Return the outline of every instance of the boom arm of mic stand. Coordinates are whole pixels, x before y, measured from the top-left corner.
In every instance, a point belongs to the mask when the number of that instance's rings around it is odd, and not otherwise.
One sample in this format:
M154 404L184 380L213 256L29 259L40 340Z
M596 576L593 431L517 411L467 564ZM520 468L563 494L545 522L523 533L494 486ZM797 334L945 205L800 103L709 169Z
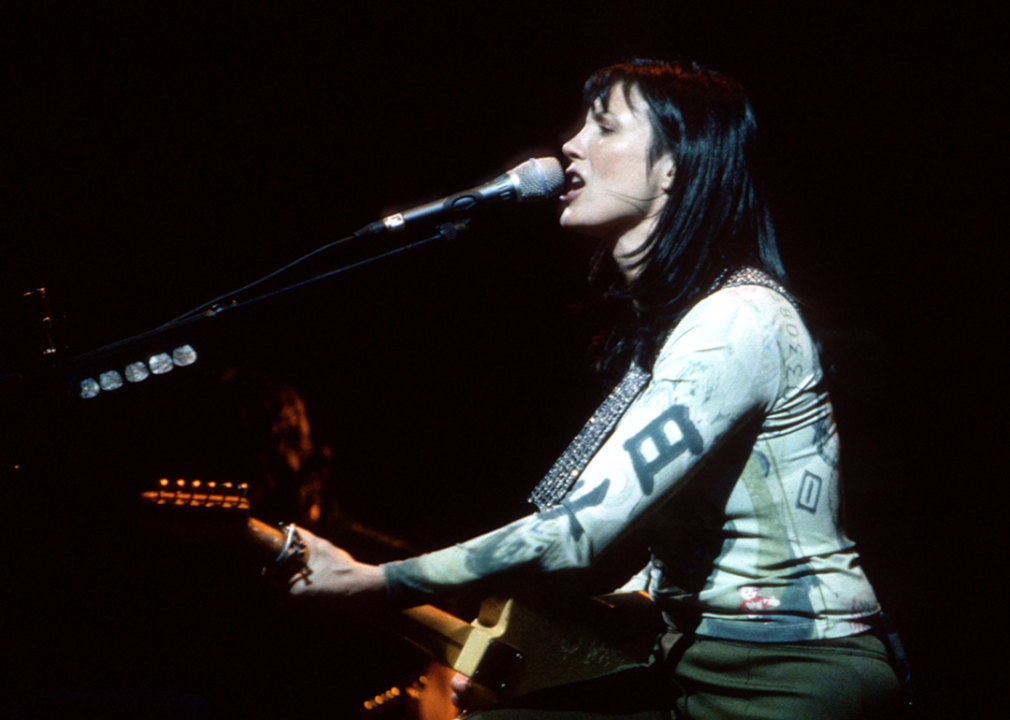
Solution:
M109 344L100 348L82 353L60 364L40 369L9 373L0 377L0 381L28 378L54 371L64 373L69 373L135 347L175 330L198 321L216 317L227 311L236 310L342 273L429 243L436 240L454 241L469 229L469 218L439 225L436 234L330 271L241 302L236 301L217 303L207 310L197 315L186 316L144 333Z

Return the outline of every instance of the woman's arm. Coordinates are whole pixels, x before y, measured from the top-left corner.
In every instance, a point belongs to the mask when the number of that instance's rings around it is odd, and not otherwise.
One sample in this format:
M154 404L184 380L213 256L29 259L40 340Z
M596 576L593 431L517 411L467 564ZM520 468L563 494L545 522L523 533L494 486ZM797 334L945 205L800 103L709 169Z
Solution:
M380 567L359 562L344 550L302 528L298 528L298 533L305 544L308 556L307 571L296 575L290 587L290 593L297 596L322 597L360 601L375 600L384 601L386 593L385 576Z
M437 552L383 565L391 602L397 607L426 602L430 596L472 591L482 594L515 592L542 580L544 574L583 570L591 566L602 553L645 522L676 493L739 426L772 406L781 388L782 364L775 328L778 306L770 290L760 288L756 294L719 292L699 304L684 320L666 343L655 368L652 381L627 412L560 506L526 517L480 537Z

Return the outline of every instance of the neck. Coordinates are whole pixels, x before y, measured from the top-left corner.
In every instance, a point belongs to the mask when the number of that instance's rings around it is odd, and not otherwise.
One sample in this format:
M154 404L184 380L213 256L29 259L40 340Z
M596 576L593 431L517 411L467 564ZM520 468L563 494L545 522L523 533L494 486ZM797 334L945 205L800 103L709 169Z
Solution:
M612 246L612 254L619 268L628 283L632 281L641 273L642 265L635 265L646 253L648 249L648 241L654 222L640 224L620 236Z

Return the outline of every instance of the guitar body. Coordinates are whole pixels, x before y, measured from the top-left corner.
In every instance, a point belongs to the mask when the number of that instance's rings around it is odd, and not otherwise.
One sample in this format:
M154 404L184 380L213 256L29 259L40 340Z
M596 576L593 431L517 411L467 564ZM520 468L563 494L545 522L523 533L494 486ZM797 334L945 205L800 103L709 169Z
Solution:
M475 634L492 636L496 641L516 650L521 657L516 675L512 678L495 657L485 652L479 661L474 662L478 648L462 656L468 662L455 668L496 692L500 697L520 695L558 685L594 678L630 664L641 664L648 661L660 630L658 613L645 593L620 593L601 597L560 599L527 603L515 598L490 598L483 603L478 617L473 623Z

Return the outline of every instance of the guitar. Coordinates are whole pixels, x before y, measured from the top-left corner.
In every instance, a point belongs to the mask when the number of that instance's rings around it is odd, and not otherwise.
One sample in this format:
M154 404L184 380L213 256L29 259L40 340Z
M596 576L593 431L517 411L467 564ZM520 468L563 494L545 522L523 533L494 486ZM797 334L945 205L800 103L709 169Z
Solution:
M491 597L482 603L477 618L470 623L434 606L425 605L382 616L382 624L444 665L467 676L492 692L498 701L558 685L597 677L624 665L647 662L661 628L658 614L646 593L630 592L589 598L540 600L534 605L514 598ZM282 574L285 580L304 570L308 551L300 544L293 526L280 530L250 516L244 486L161 480L161 489L141 494L144 504L168 515L176 515L175 523L195 509L235 524L249 548L272 574Z

